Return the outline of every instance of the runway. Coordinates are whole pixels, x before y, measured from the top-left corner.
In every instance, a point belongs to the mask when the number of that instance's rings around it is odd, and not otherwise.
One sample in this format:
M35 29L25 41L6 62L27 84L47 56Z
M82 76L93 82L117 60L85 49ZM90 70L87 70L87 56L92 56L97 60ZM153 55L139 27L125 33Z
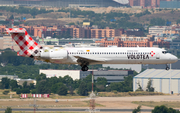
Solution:
M36 109L36 111L82 111L80 112L85 111L89 111L89 109ZM131 112L134 110L132 109L96 109L96 111L109 112ZM26 108L28 109L22 108L23 109L18 108L20 109L12 109L12 111L34 111L34 109L30 109ZM150 112L153 110L151 109L141 109L142 112ZM5 111L5 109L0 109L0 111Z

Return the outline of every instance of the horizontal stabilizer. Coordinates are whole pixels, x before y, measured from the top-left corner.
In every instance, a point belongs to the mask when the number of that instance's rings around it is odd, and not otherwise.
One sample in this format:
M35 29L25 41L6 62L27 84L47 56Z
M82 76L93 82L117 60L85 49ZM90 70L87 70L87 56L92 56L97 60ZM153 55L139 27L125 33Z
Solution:
M23 28L6 28L6 32L7 34L18 33L25 33L27 31Z

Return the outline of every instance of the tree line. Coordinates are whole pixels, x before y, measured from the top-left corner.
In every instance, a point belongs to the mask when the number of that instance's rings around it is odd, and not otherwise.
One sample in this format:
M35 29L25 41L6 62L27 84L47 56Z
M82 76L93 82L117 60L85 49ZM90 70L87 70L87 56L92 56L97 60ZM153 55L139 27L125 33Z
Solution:
M2 78L2 80L0 83L0 89L11 89L12 91L16 91L17 94L25 93L40 94L50 94L52 93L62 95L67 95L68 93L72 95L77 94L75 95L87 96L92 90L92 75L88 75L86 78L77 80L79 79L73 80L69 75L65 75L67 76L57 78L57 77L46 78L46 75L42 73L36 77L36 80L37 84L35 85L32 83L28 84L27 82L24 82L22 86L18 84L16 80L11 80L5 77L6 78ZM101 92L108 92L115 91L115 90L119 92L127 92L132 91L133 88L132 87L133 75L129 75L128 77L125 77L123 82L117 82L108 84L107 79L102 77L98 77L97 80L94 81L94 91Z
M159 105L161 106L155 106L153 110L152 109L151 113L180 113L180 111L172 108L170 106L170 108L164 105ZM131 112L133 113L141 113L141 106L140 105Z
M35 8L29 8L21 6L17 7L13 6L15 7L5 6L0 6L0 10L2 11L6 11L14 13L23 14L32 14L30 15L35 16L39 14L47 13L54 12L54 10L47 10L43 8L40 8L40 10L34 7Z
M87 21L91 23L91 27L93 25L98 25L99 28L103 29L107 27L107 26L114 29L120 29L118 28L129 29L139 29L144 32L144 28L142 24L135 22L131 22L127 21L130 20L133 15L136 17L140 17L142 16L151 14L152 13L147 10L144 11L144 12L132 14L131 12L130 14L126 13L112 11L108 13L104 13L100 14L101 13L96 13L93 11L82 11L78 9L70 8L63 8L56 11L59 12L64 12L69 13L70 11L70 17L73 18L87 18L83 21L85 22ZM19 7L0 6L0 10L12 12L14 13L15 12L19 14L30 14L34 17L39 14L54 12L56 12L53 10L47 10L43 8L40 9L40 10L34 7L35 8L29 8L21 6ZM160 26L167 25L165 24L170 21L166 20L165 20L161 18L154 18L150 20L150 26L158 25ZM66 36L68 37L69 35L65 33L61 36L56 36L60 38ZM0 23L4 24L8 24L10 22L2 21ZM177 20L177 23L179 23L179 20ZM81 23L77 22L80 24L83 24ZM112 20L114 21L111 21Z

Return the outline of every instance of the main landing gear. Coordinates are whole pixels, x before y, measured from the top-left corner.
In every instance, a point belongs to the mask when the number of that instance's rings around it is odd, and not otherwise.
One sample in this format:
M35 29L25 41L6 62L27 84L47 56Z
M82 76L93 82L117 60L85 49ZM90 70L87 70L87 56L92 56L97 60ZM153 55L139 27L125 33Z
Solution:
M89 67L88 69L89 62L82 59L78 59L78 61L77 61L81 67L81 70L84 71L88 71Z
M84 71L88 71L88 69L89 69L87 65L83 65L85 66L82 66L81 70Z
M169 67L167 63L166 66L166 70L169 70Z

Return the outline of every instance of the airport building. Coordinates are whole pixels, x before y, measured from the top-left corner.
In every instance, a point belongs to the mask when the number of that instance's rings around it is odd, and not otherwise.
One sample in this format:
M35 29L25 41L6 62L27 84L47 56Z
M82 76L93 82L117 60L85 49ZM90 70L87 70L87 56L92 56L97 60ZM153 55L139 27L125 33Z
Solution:
M157 65L153 64L155 65L151 64L149 64L143 65L142 63L142 69L153 69L151 68L158 69L165 69L166 67L166 65L164 64L159 64ZM168 67L172 67L170 68L173 69L177 70L178 69L179 71L180 67L180 61L179 59L176 63L170 64L172 65Z
M6 78L7 77L9 79L14 80L18 78L18 76L14 75L0 75L0 80L1 82L2 78Z
M7 78L11 80L16 80L17 82L17 84L22 86L24 82L27 82L27 85L30 85L30 83L34 83L32 84L36 85L36 80L32 79L21 79L17 77L19 76L15 75L0 75L0 80L1 82L2 78Z
M108 70L110 71L104 70L92 70L94 71L90 70L89 71L73 70L44 70L40 69L39 72L39 73L43 73L47 75L46 76L47 78L56 77L65 77L63 76L69 75L73 80L78 79L82 79L89 75L93 73L94 77L94 81L95 80L99 77L103 77L106 78L108 83L114 82L118 82L123 81L125 76L132 75L133 75L133 71L129 70Z
M153 87L155 92L160 92L168 94L175 93L175 94L180 93L180 70L176 70L172 69L173 70L168 70L168 71L164 69L148 69L143 72L139 74L133 78L133 91L136 91L138 88L139 87L138 84L140 84L140 85L145 92L146 90L147 84L150 78L152 81L152 87Z
M34 83L32 84L36 85L36 80L32 79L18 79L20 78L16 79L18 85L24 86L22 85L24 84L22 83L27 82L27 85L30 85L30 83Z
M115 69L125 69L123 70L127 69L136 71L137 73L141 72L142 68L142 65L140 64L102 64L103 67L109 67Z

